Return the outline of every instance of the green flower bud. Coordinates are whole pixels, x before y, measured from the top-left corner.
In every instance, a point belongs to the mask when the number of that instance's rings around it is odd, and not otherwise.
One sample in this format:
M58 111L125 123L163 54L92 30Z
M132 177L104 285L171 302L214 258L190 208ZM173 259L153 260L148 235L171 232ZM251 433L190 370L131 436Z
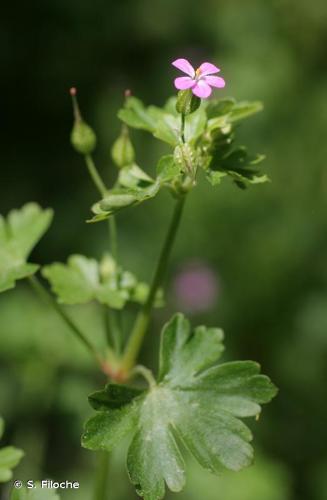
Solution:
M201 99L194 95L190 89L186 89L188 90L180 90L177 97L176 108L177 112L181 114L188 115L192 113L198 109L201 103Z
M120 168L130 165L134 162L135 156L135 152L129 136L128 129L125 125L124 127L123 125L121 133L117 140L113 144L111 152L112 158L117 167Z
M79 153L85 155L91 154L94 150L96 146L96 136L92 128L83 120L81 115L76 97L76 88L70 89L70 93L72 97L75 120L73 128L71 134L71 143L75 150Z

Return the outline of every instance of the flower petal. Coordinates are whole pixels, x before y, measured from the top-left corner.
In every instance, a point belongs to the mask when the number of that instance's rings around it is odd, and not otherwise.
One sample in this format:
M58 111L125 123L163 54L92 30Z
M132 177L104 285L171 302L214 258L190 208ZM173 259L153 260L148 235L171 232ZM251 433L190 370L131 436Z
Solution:
M205 76L203 79L207 84L214 87L221 88L225 87L225 81L222 77L214 76Z
M207 62L203 62L199 68L201 72L201 76L205 76L207 75L214 74L220 71L220 69L211 63Z
M193 78L195 75L195 71L193 67L189 62L188 60L181 58L172 62L172 65L179 69Z
M200 98L208 98L211 94L212 90L210 86L203 80L199 80L196 84L192 89L193 94Z
M195 85L196 85L196 81L189 77L179 77L175 79L174 83L176 88L180 90L190 89L191 88Z

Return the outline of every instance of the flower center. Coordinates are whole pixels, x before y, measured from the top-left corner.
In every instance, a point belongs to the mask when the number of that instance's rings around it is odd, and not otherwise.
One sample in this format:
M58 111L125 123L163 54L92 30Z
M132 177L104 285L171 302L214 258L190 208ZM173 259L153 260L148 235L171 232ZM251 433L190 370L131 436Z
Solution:
M198 68L197 69L195 73L195 79L198 80L201 78L201 69L200 67Z

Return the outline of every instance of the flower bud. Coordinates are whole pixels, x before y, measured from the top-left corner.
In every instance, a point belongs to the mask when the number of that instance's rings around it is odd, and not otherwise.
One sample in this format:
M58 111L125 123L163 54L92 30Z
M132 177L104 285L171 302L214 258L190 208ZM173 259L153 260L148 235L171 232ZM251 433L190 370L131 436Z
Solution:
M125 125L124 127L123 125L121 133L117 140L113 144L111 152L112 158L117 167L120 168L130 165L134 162L135 156L135 152L129 136L128 129Z
M75 150L79 153L86 155L91 154L94 150L96 146L96 136L92 128L83 120L81 115L76 97L76 88L71 88L70 92L73 102L74 115L75 119L73 128L71 134L71 143Z
M101 260L99 269L100 271L100 275L103 280L103 281L107 281L114 276L115 276L117 269L117 265L115 261L111 255L109 254L105 254Z
M198 109L201 103L201 99L193 94L191 90L187 89L188 90L180 90L177 97L176 108L177 112L181 114L188 115L192 113Z

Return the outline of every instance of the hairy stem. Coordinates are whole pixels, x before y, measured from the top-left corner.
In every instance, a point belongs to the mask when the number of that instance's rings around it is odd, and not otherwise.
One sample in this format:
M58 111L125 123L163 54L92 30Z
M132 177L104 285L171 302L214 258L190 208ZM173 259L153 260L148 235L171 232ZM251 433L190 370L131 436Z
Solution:
M162 283L163 278L166 271L168 262L175 239L181 218L185 201L185 197L184 197L177 201L175 207L167 235L162 248L150 289L148 297L136 318L130 337L126 346L122 361L122 366L128 373L134 366L140 350L143 340L148 328L157 291Z
M95 486L93 500L108 500L108 476L109 462L110 456L108 452L102 451L98 452L97 469L95 481Z
M38 279L36 276L30 276L28 279L30 284L35 291L40 297L44 301L54 309L66 324L78 340L81 341L88 350L97 361L97 362L101 364L101 359L94 347L77 325L75 324L65 311L56 301L48 291Z

